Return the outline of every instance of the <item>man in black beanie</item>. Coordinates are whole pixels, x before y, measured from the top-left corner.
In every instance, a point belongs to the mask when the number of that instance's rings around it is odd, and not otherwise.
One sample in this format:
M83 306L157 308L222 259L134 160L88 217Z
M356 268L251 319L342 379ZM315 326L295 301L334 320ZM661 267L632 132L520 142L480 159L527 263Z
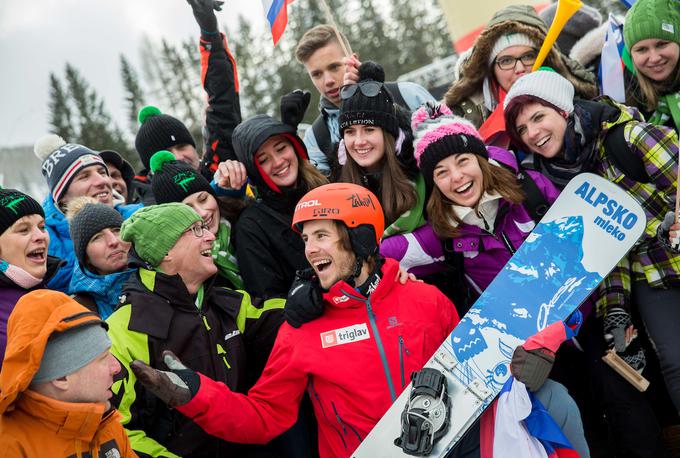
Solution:
M182 161L188 164L195 170L200 170L200 160L196 148L195 141L186 126L178 119L163 113L156 107L148 105L142 108L138 115L140 126L135 139L135 146L144 168L138 175L134 177L133 184L137 197L147 206L156 203L150 183L150 159L157 152L163 150L170 151L178 161ZM208 177L209 173L203 175Z

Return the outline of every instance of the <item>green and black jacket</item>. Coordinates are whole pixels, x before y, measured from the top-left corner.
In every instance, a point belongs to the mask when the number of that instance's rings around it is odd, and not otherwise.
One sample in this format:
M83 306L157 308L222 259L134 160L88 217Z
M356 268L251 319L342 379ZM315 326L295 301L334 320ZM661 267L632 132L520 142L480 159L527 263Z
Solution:
M107 319L112 346L111 351L121 364L121 371L114 379L112 404L118 407L133 448L141 456L183 457L202 456L249 456L254 447L227 443L209 435L193 422L167 406L139 383L130 368L130 362L139 359L158 369L167 369L160 356L164 350L172 350L186 366L227 385L231 390L245 393L259 375L268 356L283 318L284 299L261 301L252 300L246 292L211 286L212 279L205 283L198 295L190 295L180 277L140 268L124 286L120 307Z

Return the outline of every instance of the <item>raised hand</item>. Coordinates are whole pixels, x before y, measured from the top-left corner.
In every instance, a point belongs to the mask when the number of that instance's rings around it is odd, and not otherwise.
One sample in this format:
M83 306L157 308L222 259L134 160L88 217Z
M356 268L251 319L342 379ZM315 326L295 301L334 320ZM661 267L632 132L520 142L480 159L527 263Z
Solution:
M215 182L220 188L239 190L247 183L247 173L245 167L241 162L233 160L227 160L218 164L218 168L214 175Z
M216 0L187 0L192 9L195 18L202 32L208 34L217 34L218 32L217 20L214 11L221 11L223 3L225 2Z

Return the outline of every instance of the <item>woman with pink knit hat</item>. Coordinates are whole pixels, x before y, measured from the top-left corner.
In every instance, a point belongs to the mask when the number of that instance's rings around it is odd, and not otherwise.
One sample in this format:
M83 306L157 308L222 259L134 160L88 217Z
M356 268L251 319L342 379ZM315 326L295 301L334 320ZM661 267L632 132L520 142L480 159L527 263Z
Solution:
M456 116L445 106L427 105L416 111L411 118L414 137L414 155L428 190L427 212L430 226L437 237L443 241L446 262L462 269L468 287L478 294L485 290L534 228L535 223L525 203L525 195L515 173L517 166L514 155L509 151L495 147L486 147L477 129L466 119ZM546 379L547 373L535 383L528 381L532 377L523 378L518 367L511 365L514 375L543 402L549 391L554 397L546 407L581 457L590 456L588 446L584 438L580 415L574 401L559 383ZM526 171L548 204L554 202L559 192L551 182L537 172Z
M445 106L428 106L420 108L413 116L412 122L414 133L415 157L430 194L427 206L428 219L438 237L444 241L447 255L461 254L464 260L463 266L468 281L477 292L483 291L507 262L535 226L534 220L524 204L525 196L515 174L511 170L517 170L517 165L513 154L505 149L485 146L479 133L469 121L455 115ZM552 203L559 193L551 182L537 172L527 171L547 202Z

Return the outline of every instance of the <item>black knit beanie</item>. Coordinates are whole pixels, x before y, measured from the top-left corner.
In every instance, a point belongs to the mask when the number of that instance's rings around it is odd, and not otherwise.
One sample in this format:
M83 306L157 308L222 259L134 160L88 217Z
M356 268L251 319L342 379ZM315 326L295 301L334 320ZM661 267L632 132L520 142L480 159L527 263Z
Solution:
M76 257L81 266L85 266L86 254L87 247L92 237L102 230L109 228L120 228L123 222L121 214L113 208L100 203L92 203L88 202L78 208L74 208L70 202L69 207L69 229Z
M376 62L368 61L362 64L359 69L359 83L348 87L343 90L354 90L353 94L347 99L343 99L339 120L340 133L342 137L345 129L353 125L369 125L379 127L393 135L395 139L399 136L399 128L394 100L390 92L383 84L385 76L382 68ZM366 96L362 91L376 84L380 86L378 94L372 97Z
M150 166L152 173L151 183L152 191L158 204L173 202L182 202L184 198L192 194L203 191L210 193L214 196L215 192L206 179L199 173L189 165L181 161L177 161L173 154L168 151L163 150L156 153L151 157Z
M135 146L141 160L145 168L149 169L151 156L158 151L162 150L166 150L176 145L189 144L196 147L194 140L186 126L179 120L167 114L162 114L160 110L153 106L146 106L140 110L138 117L140 125L135 141Z
M44 218L44 213L43 209L38 202L26 194L14 189L0 189L0 235L13 225L16 221L25 216L37 214Z

